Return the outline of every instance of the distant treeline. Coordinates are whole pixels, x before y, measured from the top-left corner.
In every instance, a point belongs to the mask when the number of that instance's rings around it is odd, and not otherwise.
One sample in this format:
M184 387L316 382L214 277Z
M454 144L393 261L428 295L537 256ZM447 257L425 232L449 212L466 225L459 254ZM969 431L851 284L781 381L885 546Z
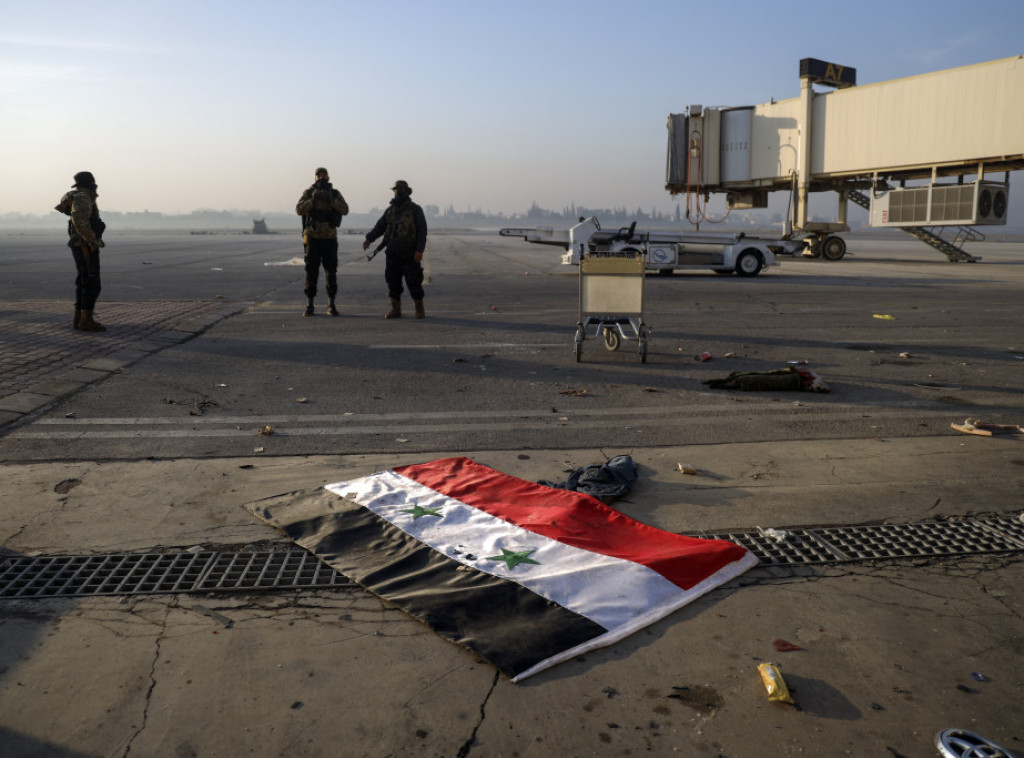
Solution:
M671 224L682 220L678 208L671 214L638 208L631 211L626 208L588 208L571 204L559 211L545 209L534 203L526 212L512 214L486 212L481 210L458 211L451 205L445 208L428 204L423 206L429 224L436 226L465 227L493 227L513 225L573 225L580 217L595 216L605 226L628 224L635 220L639 224ZM252 231L254 221L265 221L268 232L292 232L301 229L301 219L292 212L264 212L256 210L218 210L202 209L186 214L165 214L151 211L133 212L103 211L104 220L112 230L183 230L206 231ZM0 215L0 229L64 230L67 218L55 211L47 214L27 214L9 213ZM384 208L371 208L368 213L354 213L345 217L341 227L368 227L373 225L383 212Z

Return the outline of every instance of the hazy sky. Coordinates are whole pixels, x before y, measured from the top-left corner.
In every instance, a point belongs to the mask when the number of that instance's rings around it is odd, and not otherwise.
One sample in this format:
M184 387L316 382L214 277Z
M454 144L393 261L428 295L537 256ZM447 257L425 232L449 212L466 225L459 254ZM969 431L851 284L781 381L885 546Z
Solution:
M408 179L419 203L495 212L525 211L533 201L557 210L569 204L671 210L675 203L664 190L666 115L691 105L750 105L799 95L798 60L809 56L856 67L861 85L1024 53L1024 4L1018 0L864 0L852 3L730 0L727 4L678 0L622 2L561 0L373 2L147 2L120 0L20 2L0 1L0 212L47 213L81 169L96 173L105 210L186 213L199 208L290 211L318 165L325 165L356 213L386 205L394 179Z

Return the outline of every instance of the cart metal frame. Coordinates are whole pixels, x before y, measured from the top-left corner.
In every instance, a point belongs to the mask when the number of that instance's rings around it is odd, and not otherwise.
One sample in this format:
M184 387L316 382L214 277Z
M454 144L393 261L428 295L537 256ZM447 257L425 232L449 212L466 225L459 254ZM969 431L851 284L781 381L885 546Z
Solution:
M636 340L641 363L646 363L650 329L644 320L645 261L641 252L624 251L619 253L603 254L588 252L579 262L579 312L574 344L574 356L577 363L581 361L583 344L589 327L594 326L593 338L602 337L607 350L616 352L623 340Z

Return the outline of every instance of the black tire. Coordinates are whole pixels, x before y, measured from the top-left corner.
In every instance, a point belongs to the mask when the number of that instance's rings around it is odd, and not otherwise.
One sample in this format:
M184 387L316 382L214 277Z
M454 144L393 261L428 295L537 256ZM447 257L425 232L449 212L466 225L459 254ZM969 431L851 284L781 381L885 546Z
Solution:
M763 260L760 253L755 250L749 249L740 253L736 261L735 270L737 275L743 277L753 277L758 275L763 267Z
M845 241L839 236L832 235L826 238L821 245L821 256L830 261L836 261L840 260L845 256L847 249Z

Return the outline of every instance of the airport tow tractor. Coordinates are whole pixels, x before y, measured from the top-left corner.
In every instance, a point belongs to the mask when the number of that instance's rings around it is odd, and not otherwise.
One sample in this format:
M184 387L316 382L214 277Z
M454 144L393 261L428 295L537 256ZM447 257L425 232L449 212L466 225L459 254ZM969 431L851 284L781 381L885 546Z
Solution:
M577 265L588 254L603 256L623 255L642 257L645 271L655 271L663 275L671 275L676 269L710 269L719 274L749 277L757 276L764 268L777 265L776 255L797 255L806 247L803 240L771 240L747 236L742 233L709 233L636 230L636 222L613 231L603 231L597 219L589 216L567 230L558 230L550 227L504 228L498 231L501 236L522 238L531 243L563 247L562 264Z

